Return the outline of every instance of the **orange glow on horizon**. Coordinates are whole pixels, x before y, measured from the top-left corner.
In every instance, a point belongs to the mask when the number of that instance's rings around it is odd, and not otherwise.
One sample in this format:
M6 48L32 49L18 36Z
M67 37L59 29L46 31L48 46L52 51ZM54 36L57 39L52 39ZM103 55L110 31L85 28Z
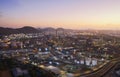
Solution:
M11 27L16 28L25 26L42 27L52 27L57 28L59 27L71 29L119 29L120 31L120 9L119 11L120 5L120 1L118 0L79 0L73 1L75 0L54 0L53 2L48 0L43 1L41 0L31 1L33 0L13 0L13 2L9 2L9 4L6 0L3 4L1 3L0 2L0 7L2 7L0 13L0 26L5 27Z

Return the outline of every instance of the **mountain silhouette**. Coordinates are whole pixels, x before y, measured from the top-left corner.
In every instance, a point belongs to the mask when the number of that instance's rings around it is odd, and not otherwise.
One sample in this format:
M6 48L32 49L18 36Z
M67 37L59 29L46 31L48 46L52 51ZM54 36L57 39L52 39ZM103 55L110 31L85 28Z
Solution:
M11 28L8 28L0 27L0 35L5 35L12 34L25 33L25 34L28 33L36 33L41 32L39 30L33 27L27 26L24 27L15 29Z

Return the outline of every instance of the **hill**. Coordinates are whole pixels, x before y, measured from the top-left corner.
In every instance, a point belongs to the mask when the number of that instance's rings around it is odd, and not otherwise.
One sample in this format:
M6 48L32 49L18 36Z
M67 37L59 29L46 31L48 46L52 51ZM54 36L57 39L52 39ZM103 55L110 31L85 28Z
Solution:
M0 27L0 35L6 35L11 34L24 33L36 33L40 32L40 31L33 27L26 26L24 27L15 29L11 28L6 28Z

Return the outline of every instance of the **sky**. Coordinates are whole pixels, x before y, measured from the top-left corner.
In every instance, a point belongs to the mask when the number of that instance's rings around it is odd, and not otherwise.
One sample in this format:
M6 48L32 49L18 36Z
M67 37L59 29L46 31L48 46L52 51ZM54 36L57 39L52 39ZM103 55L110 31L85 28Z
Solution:
M59 27L71 29L111 29L120 30L120 0L0 0L0 27L8 27L17 28L25 26L32 26L38 28L38 27L42 28L47 27L52 27L57 28Z

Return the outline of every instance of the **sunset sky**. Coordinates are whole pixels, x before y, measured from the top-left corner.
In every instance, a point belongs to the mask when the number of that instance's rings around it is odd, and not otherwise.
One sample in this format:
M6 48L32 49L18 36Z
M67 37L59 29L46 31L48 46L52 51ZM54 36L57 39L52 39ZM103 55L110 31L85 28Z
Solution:
M0 27L8 27L17 28L25 26L32 26L37 28L40 27L44 28L45 27L52 27L56 28L60 27L72 29L116 29L114 30L119 29L120 31L120 0L0 0Z

